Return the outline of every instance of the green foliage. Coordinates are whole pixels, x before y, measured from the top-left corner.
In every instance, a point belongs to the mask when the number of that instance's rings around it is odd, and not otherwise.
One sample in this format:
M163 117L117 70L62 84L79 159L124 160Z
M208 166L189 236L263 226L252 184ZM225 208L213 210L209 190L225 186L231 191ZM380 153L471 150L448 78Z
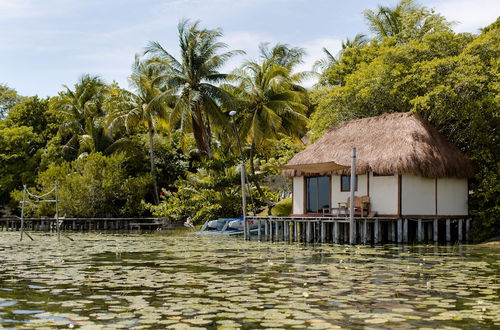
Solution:
M154 216L165 218L172 220L181 220L190 217L196 222L202 222L208 219L215 219L221 217L229 217L241 215L241 199L239 183L239 173L236 172L235 167L231 167L222 172L211 170L200 169L195 173L188 174L187 178L183 180L178 180L175 184L176 191L172 191L162 190L162 202L158 205L146 205Z
M59 133L64 144L63 149L70 159L74 159L83 153L94 152L104 152L114 142L105 124L104 102L105 104L108 87L98 76L83 75L75 85L73 90L65 85L66 91L59 93L58 97L53 98L51 105L52 111L63 117L63 122L59 129Z
M178 220L191 216L196 221L241 215L241 188L235 137L227 114L228 110L239 110L235 119L242 142L242 152L248 164L250 185L249 212L253 199L257 211L272 204L290 192L290 186L277 169L304 147L302 140L319 138L329 127L347 120L378 115L383 113L412 111L431 121L448 139L460 147L477 165L477 175L470 183L470 210L476 214L475 237L480 239L500 233L500 156L498 151L500 119L499 47L500 19L484 28L480 35L453 33L442 16L409 0L404 0L392 8L380 6L377 10L364 12L370 28L377 38L369 41L363 34L345 41L340 52L334 56L326 50L327 59L318 64L322 70L319 85L310 93L299 84L309 73L295 71L304 54L303 49L280 44L270 48L268 44L261 44L261 59L247 62L229 76L218 71L237 51L224 52L226 45L220 42L221 30L202 29L198 22L183 21L178 25L180 56L177 60L157 42L149 43L143 58L137 57L130 77L131 91L123 90L115 83L107 86L99 77L85 75L71 88L50 99L24 98L5 85L0 85L0 204L8 203L10 191L14 202L20 200L22 184L36 185L36 191L45 192L59 180L62 215L83 217L106 216L137 216L149 211L155 216ZM45 204L30 210L31 214L48 215L53 214L53 205ZM288 214L289 200L278 202L274 212ZM155 186L162 187L162 203L157 203L159 189Z
M183 20L178 24L180 55L179 61L157 42L151 42L146 48L146 53L150 59L149 63L162 72L159 78L160 85L170 90L177 96L170 114L169 121L172 128L177 128L185 135L189 133L193 134L199 152L212 158L212 129L222 130L229 127L227 117L222 110L222 106L230 106L234 101L231 95L218 86L226 80L226 74L220 73L219 69L234 55L244 53L240 51L220 52L228 46L218 40L222 37L222 29L216 29L212 30L199 28L199 22L192 23L188 20Z
M276 204L272 209L270 213L274 216L288 216L293 213L292 212L292 198L286 198L277 203Z
M499 76L500 30L493 26L478 36L448 32L428 34L419 39L411 40L403 44L396 44L391 39L350 52L345 52L337 65L326 71L324 81L342 81L337 85L325 85L313 92L312 99L318 103L310 124L313 139L318 138L330 127L346 120L374 116L384 113L413 111L432 122L448 139L464 151L475 163L478 169L476 177L469 183L472 193L470 200L471 211L478 215L478 222L483 223L478 229L477 239L499 234L500 226L498 210L500 198L500 191L498 182L500 154L498 154L500 118ZM350 70L339 70L343 66L347 66L352 63ZM375 56L366 56L360 61L360 54L371 54Z
M363 13L371 31L375 34L378 39L383 40L389 38L394 38L401 43L420 38L426 35L438 32L449 31L451 23L446 21L442 15L436 13L431 9L417 5L414 0L401 0L396 6L392 8L384 6L378 6L377 11L367 10Z
M26 97L20 102L16 104L11 108L5 121L5 126L22 126L31 127L33 132L37 135L37 139L40 143L39 147L43 147L47 142L55 136L59 127L60 123L62 123L62 117L50 111L49 106L50 101L49 98L41 99L37 96L32 97Z
M22 96L18 95L16 91L13 89L4 84L0 84L0 120L7 116L8 113L11 108L16 104L21 102L23 98Z
M35 178L40 153L39 148L38 138L33 132L31 127L22 126L18 127L8 127L0 128L0 204L5 204L9 202L10 198L10 192L15 189L19 189L23 183L32 183Z
M151 183L151 179L148 175L132 176L127 174L125 158L124 154L117 154L107 157L99 153L93 153L87 156L82 157L70 163L66 162L59 165L50 166L47 170L40 174L37 179L37 190L42 193L51 189L56 181L60 183L59 196L64 201L60 205L61 214L71 217L83 217L137 216L143 214L142 201ZM36 211L38 215L50 214L54 212L53 205L43 205Z

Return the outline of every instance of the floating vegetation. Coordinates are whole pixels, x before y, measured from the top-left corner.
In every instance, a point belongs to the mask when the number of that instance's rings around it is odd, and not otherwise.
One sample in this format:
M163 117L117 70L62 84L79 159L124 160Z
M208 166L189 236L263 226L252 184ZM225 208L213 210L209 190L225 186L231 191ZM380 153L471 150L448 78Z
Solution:
M500 327L499 268L499 248L483 246L382 246L378 247L329 245L303 246L298 244L245 242L237 238L214 236L125 235L74 234L74 241L58 241L48 235L35 234L35 240L19 242L17 233L3 232L0 254L0 327L123 328L283 328L322 328L360 327L395 328Z

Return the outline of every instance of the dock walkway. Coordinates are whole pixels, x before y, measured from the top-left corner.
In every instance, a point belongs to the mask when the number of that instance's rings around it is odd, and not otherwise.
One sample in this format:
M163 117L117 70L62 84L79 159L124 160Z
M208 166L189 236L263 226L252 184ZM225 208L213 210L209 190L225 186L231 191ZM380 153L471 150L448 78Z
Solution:
M139 230L146 229L149 230L160 229L164 226L160 219L156 218L59 218L60 231L102 231ZM30 231L56 231L56 219L52 218L24 218L24 229ZM20 231L21 227L21 218L0 218L0 231Z

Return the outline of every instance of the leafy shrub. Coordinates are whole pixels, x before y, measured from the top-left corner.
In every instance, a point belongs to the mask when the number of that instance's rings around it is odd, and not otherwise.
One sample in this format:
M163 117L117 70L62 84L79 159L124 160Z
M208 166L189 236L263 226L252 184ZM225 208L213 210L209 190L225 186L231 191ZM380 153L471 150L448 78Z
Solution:
M64 162L59 165L52 165L37 178L37 188L41 193L51 190L57 180L59 183L59 198L64 201L60 203L60 214L70 217L100 217L123 216L140 216L144 211L142 200L146 194L151 182L149 175L143 175L135 177L127 175L125 165L125 155L117 154L107 157L99 153L94 153L80 158L70 163ZM40 203L36 208L31 210L31 214L39 216L51 214L55 212L53 204ZM18 200L23 196L19 191L11 195Z
M276 204L271 210L271 214L275 216L289 216L292 212L292 198L286 198L277 203Z

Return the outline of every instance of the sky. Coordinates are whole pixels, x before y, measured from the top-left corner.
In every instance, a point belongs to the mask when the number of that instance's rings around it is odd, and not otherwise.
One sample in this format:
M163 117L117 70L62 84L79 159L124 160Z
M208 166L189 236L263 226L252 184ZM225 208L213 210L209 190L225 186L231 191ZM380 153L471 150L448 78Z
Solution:
M301 69L310 70L314 62L323 57L321 48L325 47L335 54L340 48L342 40L353 37L358 33L369 34L362 12L367 9L376 9L377 5L395 6L396 0L164 0L0 0L0 82L14 88L22 95L54 96L66 85L72 87L81 75L87 73L101 76L107 82L117 81L122 87L128 87L127 78L136 53L141 53L149 41L158 41L174 55L178 55L177 24L183 18L201 21L201 26L208 28L222 28L224 35L222 40L232 49L245 50L246 54L231 59L224 69L228 71L237 66L245 59L258 57L258 45L262 42L273 44L278 42L305 48L307 55ZM420 0L420 4L433 8L451 21L455 21L454 31L478 33L478 29L492 23L500 14L500 0Z

